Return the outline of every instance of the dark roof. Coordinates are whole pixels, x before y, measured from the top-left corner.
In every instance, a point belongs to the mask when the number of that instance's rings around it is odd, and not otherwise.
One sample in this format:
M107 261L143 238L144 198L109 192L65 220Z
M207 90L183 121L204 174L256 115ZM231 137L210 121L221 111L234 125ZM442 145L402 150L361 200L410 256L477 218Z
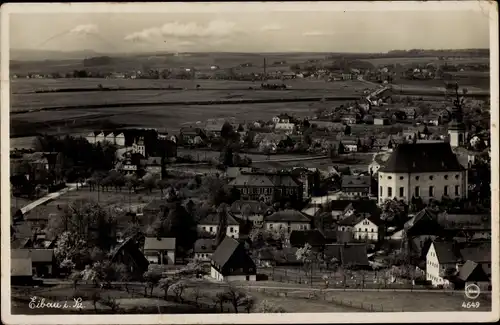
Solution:
M315 229L313 230L293 230L290 234L290 238L289 240L291 245L297 247L303 247L306 243L314 247L322 246L326 244L326 240L324 236L319 230Z
M272 222L297 222L308 223L311 221L306 215L299 211L290 209L288 209L284 210L278 211L266 217L265 220L267 222L271 221Z
M197 253L213 253L216 249L217 248L215 240L210 238L201 238L196 241L194 245L194 252Z
M479 243L477 244L468 244L467 247L460 249L460 254L463 260L470 260L479 263L491 263L491 243Z
M344 243L349 242L352 238L352 232L348 231L332 230L325 230L327 231L322 231L323 234L326 239L327 242Z
M162 238L150 237L146 237L145 240L144 246L144 250L175 250L176 246L176 238Z
M356 213L362 213L369 214L373 216L378 216L380 212L380 210L375 200L371 200L365 199L367 200L356 200L352 201L350 206L346 207L346 209L348 209L353 208Z
M458 277L460 280L465 282L470 281L489 281L489 277L488 276L484 271L480 264L470 260L467 260L465 264L461 267L459 272Z
M455 263L459 261L460 261L460 257L458 255L455 247L453 243L449 242L437 242L437 241L433 243L437 258L440 264L448 264Z
M29 257L33 263L40 262L45 262L50 263L53 261L54 255L54 251L51 249L13 249L12 248L11 253L12 258L25 258Z
M210 258L221 267L222 267L228 262L231 257L237 250L241 243L237 240L233 238L229 237L225 237L225 238L216 249Z
M345 188L356 187L354 188L363 187L370 187L371 185L371 180L372 180L370 176L361 176L343 175L342 178L342 187Z
M359 223L360 221L365 219L365 215L359 214L353 214L343 219L339 220L338 224L342 226L351 226L351 227Z
M330 207L332 211L343 211L354 201L350 200L332 200L330 203Z
M391 155L386 164L380 171L385 172L414 173L431 172L460 171L464 169L451 149L449 143L441 142L435 143L405 143L398 145L394 152Z
M362 267L369 266L366 244L349 244L346 243L342 244L332 244L326 245L324 253L326 257L330 260L335 257L342 265L360 266Z
M217 213L211 213L201 220L199 221L199 225L218 225L219 223L219 214ZM230 211L227 211L227 224L228 226L239 225L239 224L236 220L233 215Z
M32 262L29 254L25 253L19 253L20 250L11 250L11 267L10 265L11 272L11 276L32 276Z

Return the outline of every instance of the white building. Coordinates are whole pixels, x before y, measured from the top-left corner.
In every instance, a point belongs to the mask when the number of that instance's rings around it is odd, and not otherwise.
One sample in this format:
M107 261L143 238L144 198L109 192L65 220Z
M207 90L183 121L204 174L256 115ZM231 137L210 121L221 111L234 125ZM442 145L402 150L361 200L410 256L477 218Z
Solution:
M353 231L355 239L361 240L378 241L379 239L379 227L375 221L365 216L364 218L354 225L354 229Z
M289 133L293 133L295 129L296 125L292 123L285 123L279 122L275 124L275 130L280 131L284 131Z
M86 137L87 141L92 144L101 143L105 141L118 146L120 147L124 147L125 145L125 137L123 133L121 132L111 132L107 133L101 132L90 132Z
M132 146L132 151L135 153L141 154L142 156L146 156L146 154L144 140L141 136L138 140L134 141L133 145Z
M289 209L285 209L287 210L278 211L264 218L265 229L272 231L278 231L281 229L285 229L289 233L294 230L310 230L311 220L306 215L299 211Z
M379 169L378 174L379 182L378 201L381 203L388 199L396 198L408 202L413 197L419 197L425 202L434 199L441 200L442 196L447 196L452 199L467 197L467 171L460 163L448 143L440 142L432 143L410 143L400 144L392 154L384 167Z
M453 251L453 244L448 242L433 242L430 247L427 253L426 258L426 280L431 281L433 286L443 285L444 286L449 284L448 280L444 279L444 277L448 268L457 268L458 259Z
M208 215L208 216L200 221L197 227L199 231L207 232L213 235L217 234L219 226L219 216L217 213L213 213ZM239 223L236 221L231 212L227 211L227 221L226 236L232 238L239 238Z

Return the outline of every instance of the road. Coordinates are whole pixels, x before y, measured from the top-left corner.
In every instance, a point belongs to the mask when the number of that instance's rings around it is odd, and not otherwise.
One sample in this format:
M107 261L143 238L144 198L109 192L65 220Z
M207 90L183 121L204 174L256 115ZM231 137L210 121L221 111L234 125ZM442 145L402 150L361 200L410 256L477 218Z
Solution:
M72 191L78 188L78 186L80 187L85 185L85 183L79 184L73 183L69 183L66 185L68 186L63 189L59 191L52 193L50 193L43 197L27 205L20 209L23 214L25 214L38 206L46 203L57 198L66 193L70 191Z

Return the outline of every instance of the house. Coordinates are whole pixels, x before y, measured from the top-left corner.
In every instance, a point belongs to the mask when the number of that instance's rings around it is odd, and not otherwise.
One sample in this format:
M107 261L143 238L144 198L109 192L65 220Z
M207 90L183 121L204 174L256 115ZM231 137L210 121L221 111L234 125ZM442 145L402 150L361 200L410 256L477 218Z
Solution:
M11 251L10 269L11 279L11 285L31 285L33 280L33 271L31 257L28 251L29 250L13 249Z
M343 175L342 178L341 188L342 192L349 196L358 197L364 197L371 196L372 179L371 176L361 176Z
M466 287L471 284L478 285L481 291L487 291L491 290L491 284L490 277L486 273L481 265L477 263L470 260L467 260L465 264L461 268L453 282L454 282L454 289L462 289Z
M10 253L14 256L21 256L19 257L27 256L31 261L32 274L36 276L41 277L52 276L56 274L56 263L53 249L12 249Z
M144 244L144 255L150 264L175 264L176 242L176 238L166 238L146 237Z
M145 168L146 172L153 175L159 175L161 178L162 172L162 158L160 157L148 157L146 161Z
M244 247L244 245L234 238L226 237L217 248L211 257L211 277L219 281L256 281L256 276L257 272L255 264Z
M361 240L374 241L376 242L384 236L381 233L383 227L380 227L380 222L377 218L363 217L359 222L354 225L354 239Z
M277 131L284 132L290 134L294 132L296 128L296 127L295 123L289 123L291 122L286 123L282 122L279 122L275 124L275 130Z
M288 135L284 134L266 133L262 133L257 135L256 135L253 141L258 147L260 152L269 153L276 153L279 148L284 148L289 147L293 145L293 143Z
M378 173L379 183L378 199L381 204L387 199L397 198L406 202L410 202L413 197L420 197L425 203L434 198L440 200L443 196L447 196L452 199L467 197L467 171L460 163L448 143L440 142L434 143L406 143L398 145L394 152L393 151L385 166L379 169Z
M388 118L380 117L375 117L373 120L373 124L376 125L390 125L390 120Z
M267 205L263 202L254 200L236 200L231 206L230 210L234 217L240 220L244 221L248 220L252 222L255 227L263 227L264 216L274 212L272 208Z
M237 189L240 191L242 199L256 200L268 203L279 201L285 199L302 201L303 197L303 185L289 173L244 173L228 183L229 186Z
M121 243L112 251L110 255L110 259L112 263L125 264L128 268L130 273L134 279L142 279L144 272L148 270L149 263L145 256L140 250L138 245L137 240L134 236L130 236Z
M211 213L201 220L199 222L197 227L199 231L207 232L213 235L216 235L218 230L219 224L219 218L220 218L218 213ZM239 238L240 232L240 224L236 220L233 215L230 211L226 211L227 225L226 232L226 236L233 238Z
M287 114L283 113L284 114L281 114L272 118L272 122L275 124L280 123L291 123L293 118Z
M265 248L260 250L257 254L257 256L256 261L260 268L261 267L272 267L276 265L276 260L274 252L269 248Z
M214 253L217 247L214 239L210 238L201 238L197 240L196 241L194 245L194 257L197 261L204 262L210 262L212 254Z
M207 137L205 131L200 128L186 127L180 129L179 139L182 145L192 145L199 141L204 141Z
M372 176L377 176L378 174L379 169L383 167L387 162L388 157L390 156L384 153L377 153L373 155L372 161L368 167L368 173Z
M360 149L360 143L359 139L355 140L356 139L342 139L339 144L339 153L343 153L356 152Z
M311 220L306 215L299 211L290 209L278 211L264 218L265 228L270 231L275 231L281 229L286 229L287 232L290 233L294 230L309 230L311 227Z
M341 117L341 121L344 123L349 125L356 124L358 120L358 116L355 114L345 114Z
M144 139L143 137L140 137L136 139L132 145L132 152L135 153L140 154L145 157L146 157L146 151Z
M292 230L290 234L289 242L292 247L304 247L308 243L313 249L318 250L322 250L326 243L326 239L322 232L316 229L311 230Z
M403 112L404 112L407 120L414 120L417 116L417 108L413 107L404 107L399 110Z
M205 130L207 134L217 138L221 137L222 128L226 121L217 119L210 119L212 120L208 120L205 126Z
M444 286L449 285L455 274L460 274L463 267L467 261L471 261L480 265L484 273L490 278L491 276L491 242L473 243L463 243L440 241L434 241L431 245L426 256L426 280L431 281L434 286L442 285ZM466 269L461 274L465 279L470 270ZM470 262L468 268L472 267Z
M355 269L371 269L370 264L368 259L367 248L366 244L355 243L344 243L340 244L330 244L326 245L323 253L324 259L327 263L331 263L335 262L340 264L341 266L348 267Z

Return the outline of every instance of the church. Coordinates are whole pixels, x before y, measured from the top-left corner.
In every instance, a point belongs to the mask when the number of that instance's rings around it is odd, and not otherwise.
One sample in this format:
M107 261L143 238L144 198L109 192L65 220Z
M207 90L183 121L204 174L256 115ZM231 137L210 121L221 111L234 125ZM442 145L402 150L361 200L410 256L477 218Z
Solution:
M462 102L459 98L457 88L457 97L452 113L452 119L448 127L449 142L440 142L408 143L400 144L391 155L384 167L378 170L378 202L382 203L388 199L394 199L403 200L408 203L414 198L421 198L424 203L428 203L431 199L440 200L444 197L453 198L466 198L468 189L467 178L467 170L459 161L452 148L463 146L466 140L466 129L463 121Z

